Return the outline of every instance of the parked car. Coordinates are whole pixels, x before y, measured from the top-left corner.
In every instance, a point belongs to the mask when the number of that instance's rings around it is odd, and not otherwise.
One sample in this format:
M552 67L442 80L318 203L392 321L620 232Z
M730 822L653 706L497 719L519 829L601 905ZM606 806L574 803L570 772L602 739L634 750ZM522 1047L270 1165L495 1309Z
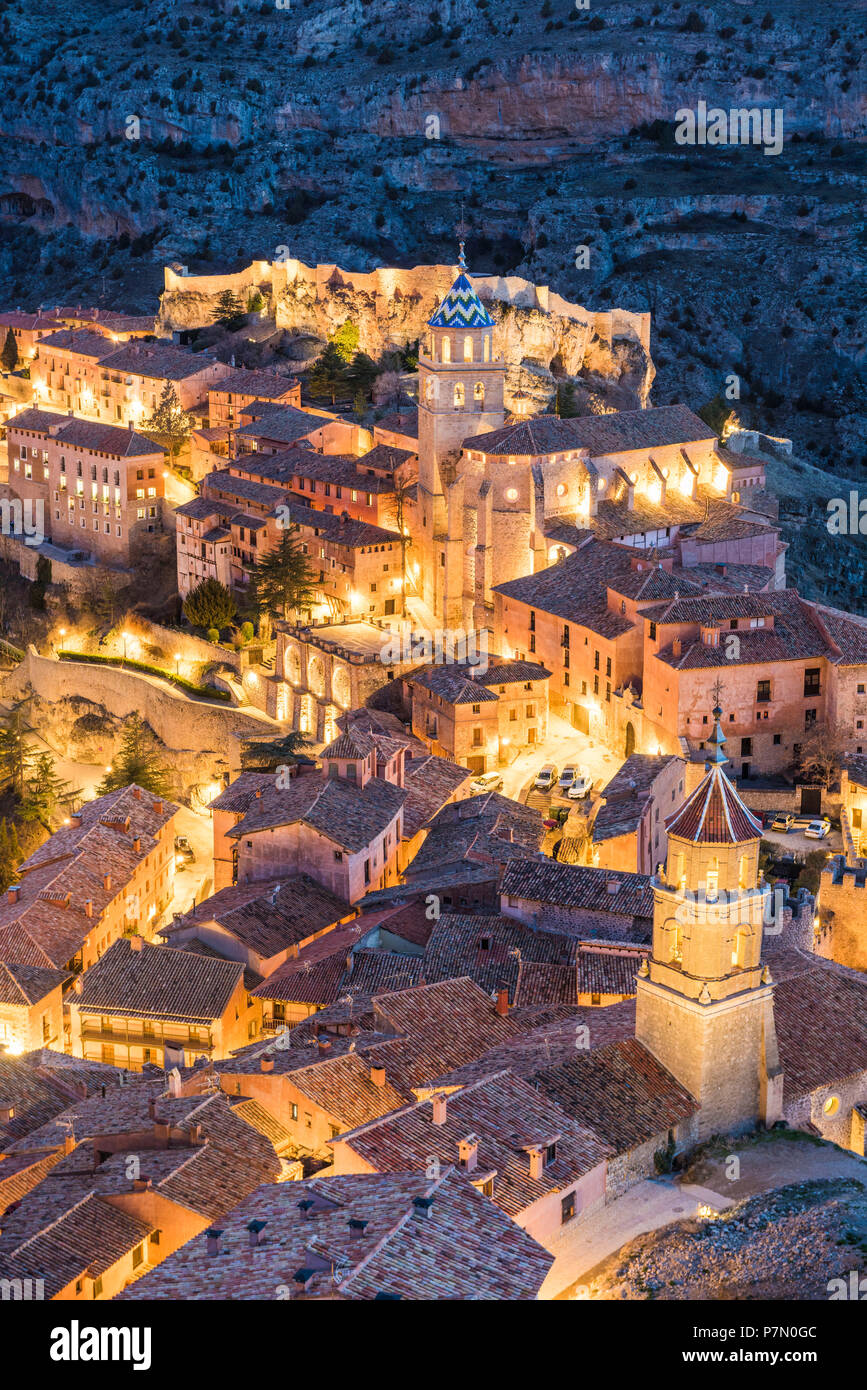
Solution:
M558 780L557 786L559 792L566 793L572 784L579 770L575 765L567 765L562 771Z
M775 816L772 821L770 826L771 830L784 833L788 833L793 827L795 817L791 814L781 813Z
M803 832L806 838L819 840L825 838L829 832L830 826L828 822L821 820L817 820L810 823Z
M176 859L179 859L186 863L190 863L195 862L196 856L187 836L183 835L175 835L174 846Z
M589 772L585 769L579 767L571 785L568 789L566 795L571 799L582 799L590 794L593 784L593 780Z
M543 767L537 775L534 784L534 789L539 790L548 791L554 786L557 780L558 772L556 766L552 764L548 764Z
M501 790L503 787L503 777L498 773L493 771L481 774L474 778L470 785L470 791L474 794L479 794Z

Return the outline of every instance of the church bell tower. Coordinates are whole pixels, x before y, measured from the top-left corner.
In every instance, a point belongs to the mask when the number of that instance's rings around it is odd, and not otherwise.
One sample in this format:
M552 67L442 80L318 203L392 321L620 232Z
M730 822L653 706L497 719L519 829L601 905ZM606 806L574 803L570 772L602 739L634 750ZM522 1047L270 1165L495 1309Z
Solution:
M762 826L745 805L723 769L726 763L719 705L713 711L715 725L705 777L666 825L668 840L667 860L653 879L654 919L652 952L637 981L636 1036L700 1103L699 1138L772 1124L781 1115L783 1078L778 1056L770 972L761 960L763 924L769 907L770 889L759 875L758 860Z
M494 345L495 323L469 280L461 242L457 278L429 323L419 356L419 458L418 525L420 533L422 598L435 615L448 623L461 621L455 613L444 615L444 593L461 594L463 554L463 502L460 485L449 495L457 481L463 440L499 428L504 422L505 366Z

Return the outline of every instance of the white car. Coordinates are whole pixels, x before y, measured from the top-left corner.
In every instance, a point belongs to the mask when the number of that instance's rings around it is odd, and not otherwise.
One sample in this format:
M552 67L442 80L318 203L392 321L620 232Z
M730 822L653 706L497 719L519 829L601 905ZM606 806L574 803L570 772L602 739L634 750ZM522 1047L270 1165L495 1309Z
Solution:
M816 820L810 823L805 829L803 833L806 838L819 840L825 838L829 832L830 826L828 822Z
M474 794L479 794L501 790L503 786L503 778L498 772L489 772L481 774L472 780L470 787L470 791Z
M578 768L575 773L575 777L566 792L567 797L571 799L582 799L588 795L592 789L593 781L591 776L587 770L582 768Z

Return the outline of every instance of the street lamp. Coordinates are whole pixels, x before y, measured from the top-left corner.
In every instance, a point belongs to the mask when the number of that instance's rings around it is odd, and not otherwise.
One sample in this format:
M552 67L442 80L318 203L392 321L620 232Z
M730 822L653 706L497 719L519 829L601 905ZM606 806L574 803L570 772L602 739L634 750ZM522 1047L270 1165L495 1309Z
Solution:
M127 656L127 644L129 637L129 633L125 631L122 633L123 647L123 659L125 663Z
M174 659L176 667L176 675L179 675L179 663L181 659L181 654L175 654Z

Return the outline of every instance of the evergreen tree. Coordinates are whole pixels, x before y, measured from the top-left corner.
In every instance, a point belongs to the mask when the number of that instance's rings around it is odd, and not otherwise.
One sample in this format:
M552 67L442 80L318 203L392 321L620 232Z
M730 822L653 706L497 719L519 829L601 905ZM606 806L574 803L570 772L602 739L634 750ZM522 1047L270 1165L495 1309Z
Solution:
M2 352L0 352L0 361L7 372L14 372L19 362L18 346L12 329L10 328L7 333Z
M283 527L278 545L259 560L252 573L252 588L260 613L272 618L286 619L291 612L308 608L313 600L313 574L297 538L298 526L289 524Z
M357 393L362 392L366 398L369 393L373 384L379 374L379 369L377 365L365 352L356 352L346 371L346 383Z
M9 828L5 817L0 823L0 893L4 892L17 881L16 867L20 860L20 851L14 824Z
M26 769L29 761L33 755L33 750L27 742L25 735L34 731L23 719L22 707L25 702L21 701L11 710L0 730L0 785L7 787L19 798L23 795Z
M335 404L338 391L346 385L346 364L333 343L328 343L320 356L314 363L309 373L308 384L311 394L318 397L330 397L331 403Z
M557 385L555 401L555 414L562 418L576 418L580 413L576 399L576 392L574 383L566 382Z
M194 425L193 418L181 406L174 383L167 381L162 391L159 403L151 415L143 424L142 431L146 434L154 436L168 445L171 458L175 457L190 434Z
M98 788L98 796L134 784L158 797L169 797L173 791L173 778L171 772L163 762L153 734L138 714L134 714L123 735L121 746L113 761L111 771L107 773Z
M238 295L234 291L227 289L220 294L214 316L214 320L230 331L235 331L242 325L244 316L244 307Z
M20 805L20 817L24 822L36 821L51 833L53 818L59 806L69 801L71 784L56 774L54 758L50 753L44 752L33 755L26 767Z
M188 594L183 604L183 613L192 625L207 630L224 628L231 623L237 611L237 602L229 589L213 577L204 580Z
M357 326L347 319L331 337L329 341L335 348L342 361L347 364L351 362L357 353L360 335Z
M279 767L296 763L298 753L310 745L310 740L301 731L291 731L277 739L267 741L247 740L242 743L241 758L242 769L265 772L274 771Z

